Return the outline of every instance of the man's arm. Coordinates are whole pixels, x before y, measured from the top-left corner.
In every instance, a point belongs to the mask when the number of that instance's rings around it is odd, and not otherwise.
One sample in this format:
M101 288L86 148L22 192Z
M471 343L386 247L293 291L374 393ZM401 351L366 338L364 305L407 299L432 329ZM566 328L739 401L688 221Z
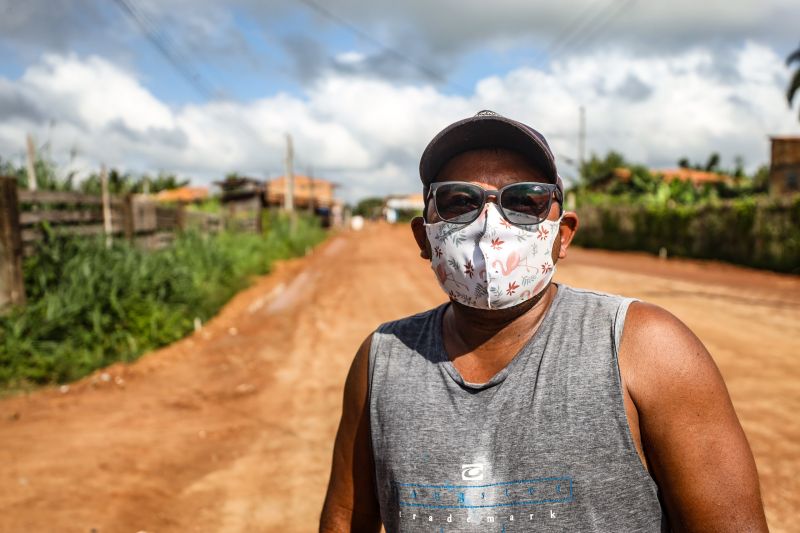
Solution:
M752 532L767 531L755 462L720 372L700 340L677 318L657 306L634 302L629 308L619 352L623 383L637 409L642 445L650 472L658 484L672 528L677 531Z
M325 533L354 531L363 532L378 532L380 527L380 518L379 507L375 494L374 473L369 426L369 411L367 402L369 354L371 342L371 335L363 343L356 354L346 379L342 415L334 446L331 475L320 522L320 531Z

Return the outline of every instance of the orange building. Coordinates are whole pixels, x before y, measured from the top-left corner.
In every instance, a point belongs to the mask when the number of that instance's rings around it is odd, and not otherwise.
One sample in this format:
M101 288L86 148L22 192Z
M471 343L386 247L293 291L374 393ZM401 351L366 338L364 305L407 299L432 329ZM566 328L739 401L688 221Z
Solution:
M294 175L293 201L295 208L320 207L330 207L335 203L334 192L338 185L327 180L300 175ZM266 204L272 206L284 206L287 189L287 181L284 175L266 182Z

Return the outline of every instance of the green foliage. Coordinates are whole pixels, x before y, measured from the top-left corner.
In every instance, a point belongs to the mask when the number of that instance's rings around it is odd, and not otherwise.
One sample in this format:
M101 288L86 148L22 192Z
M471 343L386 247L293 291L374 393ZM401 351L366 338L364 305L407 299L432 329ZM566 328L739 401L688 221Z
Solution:
M689 205L699 202L713 202L720 199L743 198L766 192L768 187L769 168L765 165L760 167L752 176L747 176L744 169L744 160L740 157L734 158L734 169L722 169L719 153L711 153L706 163L693 163L685 156L677 162L680 167L719 173L733 177L733 183L720 182L695 185L688 181L674 180L666 182L659 176L652 173L647 166L629 163L619 152L610 151L602 158L594 154L581 167L582 182L575 190L579 197L588 198L590 203L607 196L616 197L615 203L674 204ZM619 173L630 174L624 180Z
M368 218L372 218L381 216L384 200L382 197L370 197L362 199L358 202L353 210L353 215L360 215Z
M185 207L190 211L200 212L212 214L220 214L222 211L222 205L219 197L212 197L201 202L188 204Z
M75 183L75 171L71 172L62 178L58 176L57 167L53 161L39 154L34 164L34 171L36 175L37 188L41 190L68 191L79 191L84 193L97 195L101 194L101 182L99 173L93 173L79 183ZM136 177L113 168L108 172L110 194L141 193L147 190L151 193L156 193L162 190L179 188L189 184L189 179L179 179L176 175L168 173L160 173L153 178L147 174ZM19 188L28 189L28 177L27 170L24 164L14 165L11 161L0 158L0 175L15 177Z
M43 190L66 191L74 190L74 183L75 173L71 172L62 178L57 175L57 167L50 159L38 156L34 163L34 172L36 176L37 188ZM18 187L27 189L29 184L28 179L27 169L24 164L14 165L11 161L0 158L0 175L14 177L17 181Z
M267 273L273 261L301 254L323 239L325 233L312 217L298 217L293 230L286 216L269 213L265 215L269 230L264 235L228 233L210 236L189 232L179 235L171 246L157 251L143 251L117 239L111 248L106 248L102 239L64 237L47 230L48 237L25 263L25 281L28 303L0 318L0 385L9 388L71 381L116 361L132 361L144 352L175 341L192 330L195 317L206 322L234 294L247 285L249 276Z
M601 180L605 179L611 175L615 169L627 167L628 164L623 155L618 152L612 150L607 153L605 157L602 158L592 152L591 157L580 165L579 171L582 183L589 185Z
M109 192L113 195L120 195L128 193L142 193L146 190L150 193L156 193L162 190L173 189L189 185L189 179L182 180L173 174L161 173L154 177L145 174L137 178L127 173L122 173L116 169L111 169L108 173ZM99 195L102 191L101 179L99 173L93 173L80 183L80 190L87 194Z
M594 197L589 202L585 196L577 211L581 219L580 229L576 234L575 243L582 246L618 250L639 250L656 253L664 246L670 255L728 261L733 263L785 272L800 273L800 194L790 198L747 197L724 201L717 200L680 204L673 202L633 202L616 199Z
M396 223L406 223L410 222L413 218L418 217L422 217L422 209L396 209L397 215Z

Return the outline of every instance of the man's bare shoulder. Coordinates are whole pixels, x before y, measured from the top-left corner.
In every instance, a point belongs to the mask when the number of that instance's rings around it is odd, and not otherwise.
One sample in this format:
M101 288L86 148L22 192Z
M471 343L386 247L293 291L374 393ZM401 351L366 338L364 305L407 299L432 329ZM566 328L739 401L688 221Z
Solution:
M689 531L766 531L766 527L755 464L745 436L735 412L722 376L710 354L698 337L681 320L660 306L634 301L628 309L619 353L620 369L624 386L636 406L645 456L663 497L673 528Z

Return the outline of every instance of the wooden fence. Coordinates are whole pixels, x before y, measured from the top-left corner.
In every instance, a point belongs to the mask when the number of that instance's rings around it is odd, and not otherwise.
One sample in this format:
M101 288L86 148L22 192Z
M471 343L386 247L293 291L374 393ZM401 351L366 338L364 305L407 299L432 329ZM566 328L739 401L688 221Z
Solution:
M190 228L206 233L218 232L223 226L220 216L212 214L188 211L183 205L169 206L161 205L144 195L110 196L105 216L102 197L74 192L18 189L14 178L0 176L0 309L25 302L22 266L23 258L34 252L36 243L44 237L43 222L59 233L78 236L95 236L105 234L107 239L121 238L148 249L156 249L169 244L178 232Z

